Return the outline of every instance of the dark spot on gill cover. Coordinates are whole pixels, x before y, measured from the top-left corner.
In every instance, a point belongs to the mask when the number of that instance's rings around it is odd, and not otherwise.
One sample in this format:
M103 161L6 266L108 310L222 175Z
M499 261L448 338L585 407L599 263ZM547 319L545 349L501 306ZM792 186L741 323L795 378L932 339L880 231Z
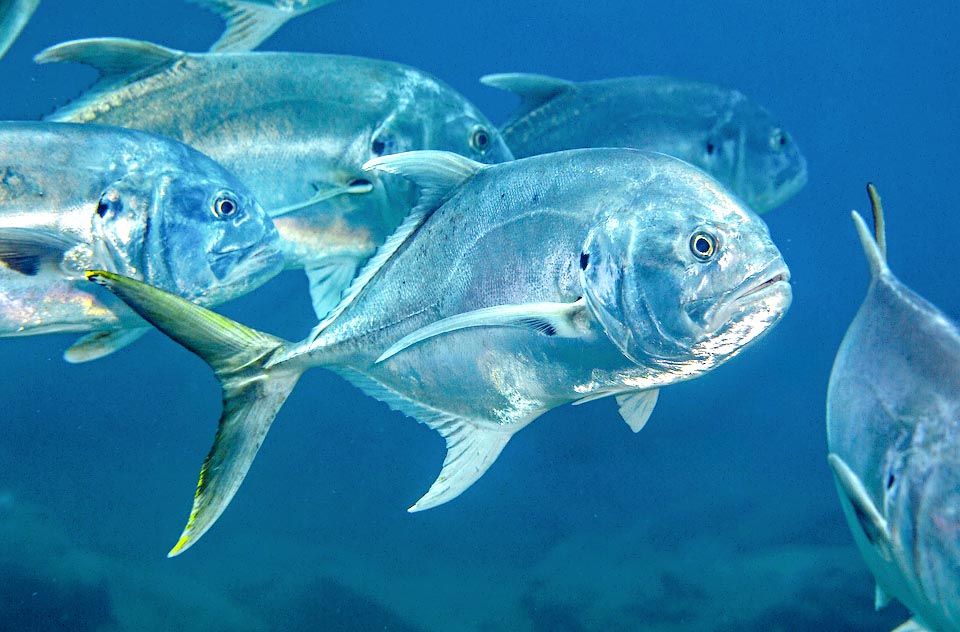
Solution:
M585 270L589 264L589 260L590 256L588 253L582 252L580 255L580 269Z

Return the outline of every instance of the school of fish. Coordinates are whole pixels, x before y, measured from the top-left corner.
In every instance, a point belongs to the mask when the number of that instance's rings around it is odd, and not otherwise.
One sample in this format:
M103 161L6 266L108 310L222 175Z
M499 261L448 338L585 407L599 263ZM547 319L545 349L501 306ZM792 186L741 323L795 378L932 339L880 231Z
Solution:
M84 334L63 356L72 363L95 360L123 348L154 326L210 364L223 390L223 410L213 446L203 465L187 524L170 556L184 552L211 528L238 491L271 425L303 373L314 366L333 370L366 393L439 432L448 446L436 480L409 511L433 508L463 494L500 456L512 435L555 407L614 396L624 420L636 433L648 422L663 387L705 374L759 340L784 316L792 302L789 270L760 215L785 203L807 184L807 163L792 135L764 108L734 89L679 78L639 76L580 82L517 72L485 75L480 82L518 95L519 109L500 129L441 79L392 61L316 53L251 52L289 20L333 0L188 0L222 16L226 30L207 52L184 52L148 42L114 38L74 40L49 47L35 56L38 63L73 62L96 68L100 78L83 94L38 122L0 122L0 337L65 332ZM960 432L957 397L960 333L949 319L898 281L888 268L880 198L870 186L876 231L853 214L872 275L869 293L838 351L827 394L828 463L857 545L877 582L877 608L896 597L914 614L899 630L960 631ZM300 342L289 342L218 315L209 308L253 291L285 268L304 269L318 325ZM0 0L0 57L37 10L40 0Z

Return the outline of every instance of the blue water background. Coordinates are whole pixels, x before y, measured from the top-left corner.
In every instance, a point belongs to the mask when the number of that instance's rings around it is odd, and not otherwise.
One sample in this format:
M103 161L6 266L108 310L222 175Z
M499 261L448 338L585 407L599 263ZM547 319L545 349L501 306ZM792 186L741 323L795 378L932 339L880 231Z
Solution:
M52 336L0 340L0 610L22 613L0 621L0 629L209 630L389 629L394 630L716 630L891 629L907 616L898 605L874 614L872 582L852 544L825 461L824 399L833 355L866 290L868 272L848 213L868 209L864 183L877 183L887 210L890 266L905 282L953 316L960 315L957 271L960 59L956 52L959 6L954 2L670 3L498 0L461 2L342 0L289 23L263 49L352 54L404 62L441 77L499 123L511 113L516 98L476 82L485 73L524 71L582 80L641 74L671 75L736 87L778 116L809 159L810 181L802 193L765 217L793 273L794 307L770 336L709 376L665 389L647 428L632 435L611 400L554 410L515 436L486 476L453 503L420 514L405 513L438 473L445 452L439 436L319 369L306 375L280 414L240 492L218 523L198 545L175 560L164 559L186 519L200 464L211 442L220 405L217 385L204 364L157 333L106 360L73 367L59 357L74 337ZM0 67L0 117L35 119L79 94L96 73L76 65L33 66L31 56L46 46L71 38L112 35L146 39L184 50L205 50L222 29L217 17L185 2L45 1ZM314 324L301 275L288 272L255 293L224 308L225 313L274 334L299 340Z

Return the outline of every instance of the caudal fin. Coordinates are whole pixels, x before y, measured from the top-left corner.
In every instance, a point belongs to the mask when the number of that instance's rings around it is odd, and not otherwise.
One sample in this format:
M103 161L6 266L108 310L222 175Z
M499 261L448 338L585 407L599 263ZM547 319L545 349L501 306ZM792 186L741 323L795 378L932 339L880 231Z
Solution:
M219 14L226 22L226 29L218 41L213 44L210 51L223 53L230 52L242 52L254 50L290 19L332 1L314 2L314 6L304 9L289 8L246 0L190 0Z
M190 516L181 537L168 555L172 557L192 546L214 523L224 511L241 484L277 413L294 387L303 370L299 365L287 363L270 364L271 360L288 346L287 342L244 326L179 297L130 278L102 271L87 272L87 278L107 288L158 329L206 361L212 368L222 387L223 408L213 446L202 466Z

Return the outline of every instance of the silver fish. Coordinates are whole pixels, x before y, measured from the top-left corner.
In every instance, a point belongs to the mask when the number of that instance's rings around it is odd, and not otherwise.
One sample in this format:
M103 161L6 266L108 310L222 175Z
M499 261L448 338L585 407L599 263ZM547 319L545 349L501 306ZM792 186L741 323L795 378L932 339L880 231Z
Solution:
M842 341L830 377L827 400L828 457L846 517L862 556L875 577L877 609L894 597L909 608L915 617L897 630L960 631L960 329L940 311L900 282L887 266L882 207L872 184L869 188L875 220L875 236L871 234L862 218L854 211L853 218L870 267L871 281L865 300Z
M191 516L172 556L192 545L216 520L237 490L275 416L302 373L315 365L335 370L364 391L438 431L447 441L448 453L436 482L410 511L428 509L457 497L489 468L514 433L554 407L615 395L623 417L635 432L647 422L661 387L700 375L737 354L781 319L791 300L788 271L762 220L699 170L669 156L622 149L594 149L556 153L488 167L448 152L412 152L374 159L367 168L396 172L419 183L423 194L419 205L360 273L336 309L302 342L292 344L250 329L170 295L109 273L89 273L167 334L207 360L223 383L224 409L215 443L204 465Z
M410 67L389 62L345 56L285 53L187 54L142 42L109 39L68 42L42 52L37 61L77 61L100 69L102 81L87 94L51 115L50 120L100 123L147 130L185 142L217 160L247 184L272 216L280 234L288 268L305 267L318 319L330 311L358 269L402 220L415 201L415 188L401 177L363 172L362 165L373 157L417 149L446 149L483 162L500 162L513 158L496 129L479 110L442 82Z
M334 0L188 0L218 13L226 22L226 29L219 39L210 47L210 52L240 52L253 50L289 20L332 2Z
M211 307L236 297L260 285L283 269L277 233L258 203L237 179L204 155L182 144L151 134L124 129L54 123L14 122L0 124L0 337L65 332L89 332L65 353L66 360L77 363L101 357L132 342L151 327L111 294L97 290L84 280L84 271L94 266L137 278Z
M0 58L2 58L17 38L38 7L40 0L0 0Z
M642 76L576 83L541 75L521 74L498 74L482 77L483 84L513 92L522 98L519 111L500 129L507 143L516 157L583 147L630 147L667 153L701 168L730 188L756 212L763 213L782 204L800 190L807 181L807 164L792 138L765 110L737 91L714 85L667 77Z

